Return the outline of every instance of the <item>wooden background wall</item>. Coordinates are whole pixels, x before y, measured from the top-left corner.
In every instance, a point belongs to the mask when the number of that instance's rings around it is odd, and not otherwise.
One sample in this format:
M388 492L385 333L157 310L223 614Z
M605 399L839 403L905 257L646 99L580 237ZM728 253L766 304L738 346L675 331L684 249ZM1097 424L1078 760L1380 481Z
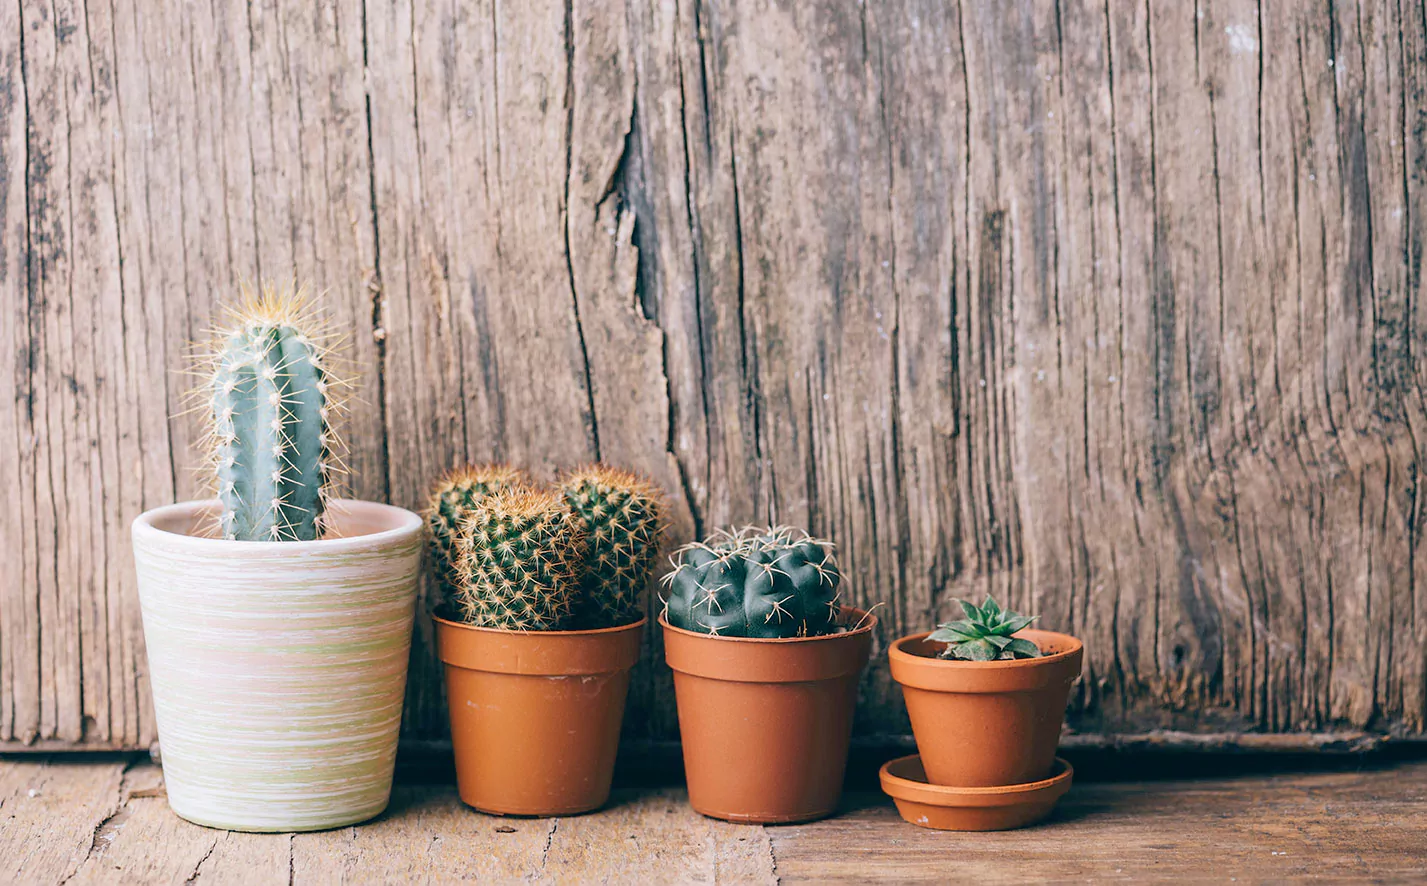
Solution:
M358 495L415 506L430 476L463 459L509 459L543 472L597 457L651 473L676 501L678 541L731 521L800 523L839 542L856 602L884 602L878 646L952 612L952 598L993 592L1084 638L1090 652L1073 725L1090 732L1424 732L1427 722L1427 557L1422 556L1427 314L1421 279L1427 215L1427 8L1405 0L1106 0L628 0L461 0L24 0L0 5L0 545L0 742L5 747L146 746L154 737L126 524L142 509L194 495L194 421L180 417L180 356L242 279L302 277L330 290L328 309L349 332L365 390L350 429ZM653 644L636 680L628 732L637 739L673 736L672 692ZM428 625L418 627L407 735L440 739L445 715ZM880 663L864 681L863 734L903 733L899 696Z

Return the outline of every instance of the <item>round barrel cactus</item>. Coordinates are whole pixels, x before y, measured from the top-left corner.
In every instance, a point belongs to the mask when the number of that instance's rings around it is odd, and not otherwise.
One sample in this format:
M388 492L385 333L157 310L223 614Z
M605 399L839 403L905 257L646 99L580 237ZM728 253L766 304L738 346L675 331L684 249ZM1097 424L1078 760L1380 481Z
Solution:
M665 618L673 627L725 637L778 638L817 636L835 632L840 628L838 596L841 577L829 542L788 527L751 528L720 534L706 541L687 545L674 554L675 568L665 576Z

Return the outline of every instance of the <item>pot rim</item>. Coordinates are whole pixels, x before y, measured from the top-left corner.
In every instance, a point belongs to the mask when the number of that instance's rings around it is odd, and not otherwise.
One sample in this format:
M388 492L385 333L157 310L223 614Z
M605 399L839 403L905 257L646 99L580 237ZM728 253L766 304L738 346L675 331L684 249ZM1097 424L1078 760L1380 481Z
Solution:
M1074 771L1070 763L1060 756L1055 757L1052 776L1036 781L1009 785L977 786L962 787L941 785L896 774L893 769L913 764L920 765L920 754L911 754L888 761L879 768L879 779L885 793L893 797L942 807L1015 805L1032 801L1036 794L1053 792L1062 793L1069 787Z
M1083 651L1083 642L1072 635L1048 630L1028 628L1013 635L1018 637L1030 633L1053 636L1068 641L1067 647L1059 652L1034 658L993 661L970 661L947 659L910 652L905 649L907 645L928 638L932 631L926 631L900 637L889 646L889 659L928 664L933 667L986 671L1006 670L1055 664Z
M470 671L513 676L558 677L605 674L627 671L638 662L644 642L643 631L648 621L647 616L627 625L605 628L556 631L518 630L472 626L432 614L436 635L436 652L443 665Z
M878 618L872 611L844 605L843 611L860 616L859 627L840 633L833 633L814 636L783 638L759 638L724 636L690 631L674 626L668 622L663 613L658 617L657 622L664 630L696 640L710 640L724 642L769 645L803 644L824 641L833 641L871 632L878 623Z
M997 693L1039 691L1055 685L1072 683L1081 675L1084 647L1083 642L1071 635L1037 629L1027 629L1015 635L1035 641L1042 646L1052 642L1065 648L1056 653L1031 659L979 662L942 659L909 651L909 647L926 640L931 630L899 638L888 647L888 659L892 678L906 691L924 691L950 693Z
M431 611L430 616L434 621L452 628L483 634L500 636L567 637L598 636L622 632L644 627L648 622L648 616L642 616L638 621L612 627L591 629L553 630L520 630L472 625L451 620Z
M355 535L324 538L308 541L245 541L197 536L161 528L155 524L165 518L192 513L222 506L217 498L185 501L156 507L145 511L133 520L130 531L137 540L145 538L164 543L176 543L212 552L236 546L256 554L340 553L349 549L365 549L421 532L424 520L414 512L394 505L357 499L333 499L327 505L334 510L351 509L369 510L395 524L386 529Z
M674 627L661 615L659 621L664 633L664 655L666 663L675 673L676 691L679 680L684 676L730 683L777 684L817 682L854 677L864 669L870 657L873 629L879 624L876 616L852 607L842 607L843 612L867 618L858 628L847 632L810 637L776 638L748 638L726 637L689 631Z

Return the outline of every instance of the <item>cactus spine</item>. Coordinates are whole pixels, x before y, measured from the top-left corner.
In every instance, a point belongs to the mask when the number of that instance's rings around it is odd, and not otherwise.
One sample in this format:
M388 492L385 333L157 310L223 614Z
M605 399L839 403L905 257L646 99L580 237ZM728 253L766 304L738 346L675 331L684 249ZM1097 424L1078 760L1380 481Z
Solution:
M330 374L322 334L316 330L303 292L265 287L261 294L249 294L240 308L232 313L234 324L220 334L205 366L206 383L200 388L210 420L208 447L221 505L218 534L227 539L267 541L314 540L321 533L324 514L338 468L337 443L331 422L338 409L331 396L337 383Z
M751 528L719 534L706 542L687 545L674 554L674 569L662 579L668 588L664 617L673 626L691 631L729 637L776 638L815 636L836 632L840 626L839 588L840 578L831 543L787 527Z
M642 616L644 609L643 593L658 553L661 530L661 498L655 486L633 473L594 464L567 474L559 484L565 502L583 528L587 544L574 621L580 628L606 628L632 623Z
M454 601L457 582L455 566L456 544L462 522L470 517L475 508L488 498L506 490L530 487L530 480L524 472L506 465L461 466L449 472L435 484L425 510L426 521L431 533L433 567L443 601Z
M455 604L463 621L476 626L520 630L560 630L568 626L578 585L578 572L585 551L581 529L560 498L548 492L511 488L481 502L463 523L457 537L455 569L457 578Z

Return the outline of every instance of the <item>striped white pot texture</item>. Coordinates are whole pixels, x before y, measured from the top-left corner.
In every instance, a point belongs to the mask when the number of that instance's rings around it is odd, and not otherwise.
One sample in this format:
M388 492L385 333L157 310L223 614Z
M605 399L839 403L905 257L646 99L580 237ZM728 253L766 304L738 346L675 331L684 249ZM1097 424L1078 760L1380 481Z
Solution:
M383 504L343 500L329 506L334 536L311 542L248 542L199 537L217 502L188 502L147 511L132 526L144 631L169 805L178 815L197 824L242 831L305 831L350 825L378 815L388 804L402 709L422 547L422 520L409 511Z

